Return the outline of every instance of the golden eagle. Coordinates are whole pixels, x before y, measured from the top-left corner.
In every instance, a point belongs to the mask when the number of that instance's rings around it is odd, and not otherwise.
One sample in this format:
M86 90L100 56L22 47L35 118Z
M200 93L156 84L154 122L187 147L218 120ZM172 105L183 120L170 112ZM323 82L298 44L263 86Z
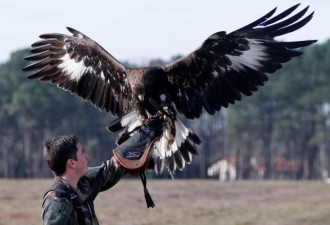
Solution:
M197 154L195 144L200 144L200 140L192 131L187 128L176 114L180 114L189 119L199 118L204 110L212 115L222 107L228 107L229 103L233 104L241 99L242 94L249 96L268 80L267 74L271 74L282 68L282 64L288 62L291 58L303 54L295 49L310 45L315 40L303 41L284 42L274 40L274 38L294 31L302 27L312 19L313 12L305 17L308 7L291 16L290 15L300 5L298 4L273 17L276 8L257 20L243 27L228 34L224 31L213 34L204 41L201 46L191 53L169 64L157 67L135 68L128 68L123 65L97 43L79 31L68 28L72 35L54 33L40 35L41 40L32 44L31 55L24 59L37 62L24 68L23 71L36 71L27 78L50 82L61 88L77 95L83 99L90 102L98 108L119 116L108 128L111 132L126 128L121 132L118 145L136 130L141 121L161 109L167 116L167 120L162 137L155 145L155 149L151 154L152 162L149 166L157 172L162 172L165 163L172 174L176 168L182 170L186 163L190 163L192 154Z

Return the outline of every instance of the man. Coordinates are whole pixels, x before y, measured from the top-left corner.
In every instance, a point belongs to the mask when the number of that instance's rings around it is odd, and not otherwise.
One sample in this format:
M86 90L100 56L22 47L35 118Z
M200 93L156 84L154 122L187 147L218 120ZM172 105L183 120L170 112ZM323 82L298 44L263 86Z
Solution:
M144 172L148 165L149 170L152 165L149 161L149 152L151 147L154 142L162 133L162 129L163 117L155 116L149 118L138 131L127 136L121 145L114 150L115 156L108 160L98 167L87 168L88 157L76 136L62 136L54 137L46 141L44 145L44 157L46 162L55 175L55 179L54 183L49 190L45 193L42 208L42 218L45 225L70 225L74 224L85 225L98 225L93 202L99 192L107 190L117 183L124 175L128 173L140 175L144 188L146 202L148 207L154 207L154 204L150 196L146 187L146 178ZM131 151L139 153L139 157L134 157L133 161L136 160L134 165L141 164L135 168L131 167L130 156ZM128 164L123 163L124 160Z
M100 167L87 168L88 157L76 136L58 136L47 140L44 145L44 157L49 167L56 176L54 183L50 189L45 193L42 209L42 218L45 224L78 224L82 225L93 224L98 224L94 209L93 202L99 192L107 190L118 182L127 172L117 161L114 157L104 163Z

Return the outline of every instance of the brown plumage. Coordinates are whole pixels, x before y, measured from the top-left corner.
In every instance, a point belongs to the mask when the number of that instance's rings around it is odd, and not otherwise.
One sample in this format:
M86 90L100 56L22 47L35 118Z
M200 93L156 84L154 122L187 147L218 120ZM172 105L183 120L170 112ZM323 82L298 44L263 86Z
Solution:
M207 38L199 48L181 59L164 66L145 68L127 68L118 61L98 44L77 30L67 28L73 35L57 34L45 34L40 36L41 40L32 44L31 55L25 59L37 62L24 68L25 71L36 71L27 78L50 82L61 88L75 94L99 108L120 117L109 126L109 130L116 131L125 128L121 135L120 142L124 141L135 129L140 119L157 112L155 105L163 107L170 116L168 122L165 126L163 137L156 146L153 156L154 167L159 173L162 168L161 162L165 162L172 173L176 168L183 169L185 163L191 163L191 154L198 154L194 145L200 143L199 138L184 125L176 114L180 114L189 119L199 118L204 109L208 114L213 114L220 109L241 100L241 95L251 95L268 80L267 74L271 74L282 68L282 64L302 53L294 49L310 45L316 41L279 42L273 38L299 29L311 20L313 13L303 17L308 10L308 6L293 16L288 16L300 5L298 4L273 17L276 9L272 10L264 16L244 27L230 33L218 32Z

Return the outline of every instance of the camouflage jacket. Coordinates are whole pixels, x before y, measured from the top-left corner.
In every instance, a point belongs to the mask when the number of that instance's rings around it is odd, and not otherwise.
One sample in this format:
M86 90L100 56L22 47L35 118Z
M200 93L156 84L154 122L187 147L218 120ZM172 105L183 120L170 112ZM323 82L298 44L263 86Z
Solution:
M79 187L75 190L64 181L61 177L57 176L52 187L56 187L61 186L66 188L65 193L69 193L70 196L58 194L63 191L57 189L53 190L52 188L45 194L42 206L42 218L45 225L53 225L57 224L64 225L82 224L89 225L97 225L99 224L94 211L94 206L93 202L99 192L104 191L110 188L114 185L126 174L126 170L118 164L118 162L113 158L100 165L102 166L88 168L88 172L86 176L82 177L79 181L77 187Z

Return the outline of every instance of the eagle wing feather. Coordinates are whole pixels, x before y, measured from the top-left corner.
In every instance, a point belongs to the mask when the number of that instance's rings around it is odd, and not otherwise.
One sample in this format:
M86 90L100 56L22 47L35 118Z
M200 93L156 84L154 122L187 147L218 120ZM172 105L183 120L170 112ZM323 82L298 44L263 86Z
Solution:
M44 81L48 81L63 89L75 94L87 101L89 101L98 108L103 109L115 115L120 116L130 111L133 107L131 89L127 76L127 69L97 43L85 35L78 31L71 28L67 29L74 35L56 34L57 33L40 35L41 40L32 44L31 55L24 59L37 62L24 68L23 71L34 71L34 73L27 78L32 79L38 79Z
M309 8L307 7L291 17L287 18L299 5L298 4L273 17L276 8L271 11L264 16L250 24L228 34L225 32L218 32L212 35L196 50L188 55L162 67L170 85L169 89L171 98L175 105L178 112L190 119L201 117L203 107L211 116L222 107L227 107L232 104L241 99L242 94L249 96L254 92L268 80L267 74L271 74L282 68L282 64L288 62L291 58L303 54L295 49L317 42L313 40L309 41L281 42L274 40L274 37L295 31L303 26L311 20L313 12L301 20Z

